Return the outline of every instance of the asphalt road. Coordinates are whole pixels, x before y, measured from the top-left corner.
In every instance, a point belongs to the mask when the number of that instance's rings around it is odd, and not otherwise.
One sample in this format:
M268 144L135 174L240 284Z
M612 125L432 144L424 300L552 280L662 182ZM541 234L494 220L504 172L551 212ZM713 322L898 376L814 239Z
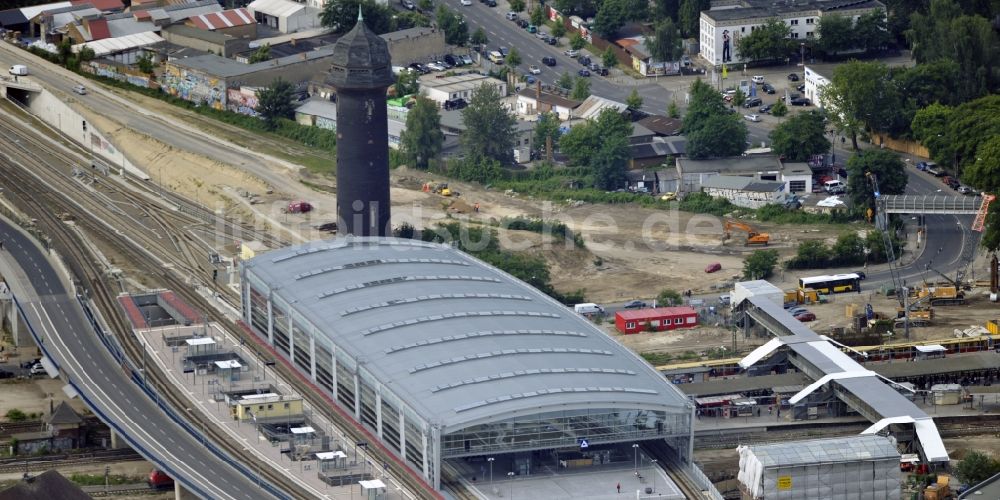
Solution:
M0 219L0 239L3 243L4 260L12 257L29 278L38 300L30 300L32 293L24 288L24 283L9 279L9 285L21 302L21 306L49 354L60 369L63 380L71 380L96 407L113 421L108 424L118 424L141 448L136 450L149 460L166 464L175 477L203 492L201 496L216 499L257 499L269 497L257 484L229 465L221 461L199 441L172 420L130 380L94 333L76 299L69 294L45 255L20 232Z

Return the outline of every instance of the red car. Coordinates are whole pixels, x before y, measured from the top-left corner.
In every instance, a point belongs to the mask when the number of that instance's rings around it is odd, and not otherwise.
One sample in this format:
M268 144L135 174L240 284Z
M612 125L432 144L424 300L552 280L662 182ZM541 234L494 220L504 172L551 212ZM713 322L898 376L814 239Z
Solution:
M716 262L716 263L709 264L705 269L705 273L713 273L721 270L723 268L722 267L721 263Z
M816 317L814 313L810 312L804 312L794 317L801 322L815 321Z

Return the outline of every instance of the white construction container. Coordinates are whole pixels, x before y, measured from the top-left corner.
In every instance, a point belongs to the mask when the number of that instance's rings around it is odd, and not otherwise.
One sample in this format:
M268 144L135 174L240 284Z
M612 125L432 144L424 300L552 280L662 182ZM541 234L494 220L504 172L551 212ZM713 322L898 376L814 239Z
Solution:
M735 307L749 297L765 297L773 301L777 306L782 307L784 302L784 293L781 289L765 280L755 280L735 283L731 298L732 307Z
M892 438L874 435L857 435L847 437L786 442L777 444L739 447L740 459L739 481L742 498L757 500L811 499L838 500L868 499L897 500L901 497L900 466L900 455Z

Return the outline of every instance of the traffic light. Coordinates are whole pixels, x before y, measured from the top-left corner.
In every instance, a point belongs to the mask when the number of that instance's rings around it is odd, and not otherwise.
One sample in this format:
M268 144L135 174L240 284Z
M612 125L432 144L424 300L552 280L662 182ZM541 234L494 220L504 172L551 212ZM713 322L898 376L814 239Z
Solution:
M218 269L213 269L212 276L213 282L217 280L218 274Z
M87 123L84 119L84 121L82 121L82 127L84 132L88 131L87 130Z

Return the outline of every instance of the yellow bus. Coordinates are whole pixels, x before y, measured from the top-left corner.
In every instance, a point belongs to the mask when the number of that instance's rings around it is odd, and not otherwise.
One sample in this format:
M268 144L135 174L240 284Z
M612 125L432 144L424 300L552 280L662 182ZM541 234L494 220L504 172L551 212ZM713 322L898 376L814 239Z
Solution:
M800 278L799 281L799 288L803 290L812 289L818 293L825 294L856 291L860 290L860 283L861 279L859 275L855 273L846 274L828 275Z

